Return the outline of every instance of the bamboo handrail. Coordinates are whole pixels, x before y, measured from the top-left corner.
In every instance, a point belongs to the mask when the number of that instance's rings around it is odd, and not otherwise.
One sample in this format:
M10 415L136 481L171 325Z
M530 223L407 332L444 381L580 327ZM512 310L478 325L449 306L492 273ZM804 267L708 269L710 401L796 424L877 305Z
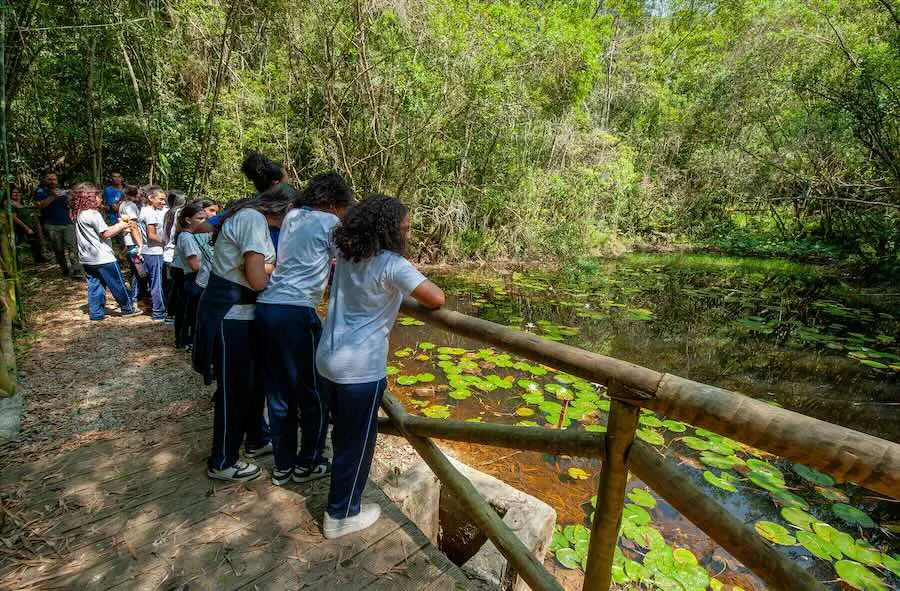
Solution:
M769 452L829 473L842 481L847 480L894 498L900 498L900 445L876 437L770 405L736 393L648 369L641 366L544 339L536 335L446 309L427 310L408 297L402 306L405 313L454 333L479 340L598 383L618 382L624 387L614 397L627 403L651 409L673 418L714 431Z
M608 591L612 580L612 569L624 507L625 491L628 479L627 461L638 424L639 412L638 408L614 400L611 405L607 434L606 455L600 475L597 496L596 509L592 524L585 575L584 591ZM616 387L616 382L610 385Z
M402 404L386 391L381 406L391 420L440 480L456 497L459 503L468 511L469 515L482 532L490 539L519 575L534 591L564 591L562 587L503 521L497 513L476 490L469 480L458 471L430 439L415 435L407 430L405 423L408 414Z
M605 438L598 434L560 430L532 429L510 425L502 425L490 423L475 423L463 421L430 419L408 414L404 418L404 426L407 431L419 436L439 438L530 451L534 451L554 455L564 455L603 459L605 455ZM386 434L403 436L399 429L387 418L379 418L379 432Z
M767 544L756 533L709 498L685 476L667 462L654 448L635 440L630 447L627 460L628 468L650 487L733 556L760 577L770 588L782 591L810 590L820 591L825 588L799 565ZM390 435L427 437L517 449L521 448L550 454L561 454L603 459L605 453L604 436L599 434L579 433L535 427L521 427L459 421L431 419L404 414L402 418L402 429L392 418L379 421L379 432ZM519 431L524 445L520 447L510 431ZM584 438L597 439L596 445L585 445Z

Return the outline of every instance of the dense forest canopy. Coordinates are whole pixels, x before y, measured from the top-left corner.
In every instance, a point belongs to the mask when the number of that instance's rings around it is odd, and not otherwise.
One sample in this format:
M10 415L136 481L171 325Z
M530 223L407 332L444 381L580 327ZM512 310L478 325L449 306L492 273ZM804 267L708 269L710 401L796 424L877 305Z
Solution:
M17 182L32 188L48 166L66 182L103 179L107 170L120 168L130 182L155 182L228 201L249 191L237 168L242 152L254 148L282 161L298 181L329 168L343 172L360 192L376 190L398 195L414 208L419 253L433 258L567 256L598 252L621 241L713 241L743 249L854 255L865 262L896 262L900 229L900 4L895 0L704 0L643 3L638 0L477 1L473 0L144 0L13 0L6 31L11 159Z

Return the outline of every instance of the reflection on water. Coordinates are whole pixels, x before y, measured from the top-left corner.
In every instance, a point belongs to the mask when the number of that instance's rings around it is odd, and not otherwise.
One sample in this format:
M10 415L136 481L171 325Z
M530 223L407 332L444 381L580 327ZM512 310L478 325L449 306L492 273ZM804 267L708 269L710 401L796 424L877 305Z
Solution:
M749 261L719 257L663 257L642 255L604 264L589 275L575 278L532 272L469 272L432 277L450 293L450 307L590 350L772 401L806 414L896 440L900 434L897 340L896 295L872 297L822 270L774 261ZM890 536L899 519L893 506L850 484L836 484L734 441L644 412L639 436L672 459L695 483L740 518L781 543L777 546L824 581L835 581L837 560L865 563L870 575L890 586L899 580L887 570L899 548ZM528 426L604 431L608 404L603 388L405 318L392 334L392 388L415 414ZM679 582L674 588L694 589L707 574L726 584L761 590L765 586L662 501L645 514L634 508L623 529L620 584L666 587L667 576ZM572 524L554 547L561 562L549 556L547 562L567 586L578 587L579 561L586 546L579 537L589 521L599 464L587 460L450 443L468 463L538 497L556 508L560 524ZM849 550L825 560L814 556L824 538L832 535L823 523L851 533ZM879 527L863 527L847 514L836 516L836 504L856 507ZM784 518L783 509L793 507L813 520L800 529ZM648 544L649 528L664 534L660 548ZM699 565L677 560L689 556L677 547L690 549ZM868 543L889 553L884 556L870 549ZM772 533L786 526L786 539ZM645 486L634 479L628 487Z

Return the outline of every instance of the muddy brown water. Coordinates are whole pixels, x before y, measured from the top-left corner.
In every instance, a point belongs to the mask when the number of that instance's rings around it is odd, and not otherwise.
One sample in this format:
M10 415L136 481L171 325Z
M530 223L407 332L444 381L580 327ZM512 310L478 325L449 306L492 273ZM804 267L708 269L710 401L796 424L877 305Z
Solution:
M866 288L847 284L830 274L823 281L816 268L741 261L724 257L721 265L705 256L695 267L683 256L671 262L664 257L639 256L606 263L583 281L561 273L486 271L443 274L431 277L448 292L450 308L528 330L589 350L748 394L809 415L896 441L900 438L900 392L897 350L898 322L889 311L899 302L866 297ZM431 373L436 380L403 387L392 375L390 387L414 414L429 406L446 406L451 418L511 424L527 419L551 429L541 412L525 417L515 414L523 405L522 390L515 387L484 392L474 389L464 401L449 397L448 376L438 364L438 346L484 352L486 345L425 325L403 325L402 320L391 336L391 351L412 349L410 356L388 359L403 376ZM467 463L545 501L557 510L559 524L589 524L591 495L595 494L600 462L445 441ZM652 512L654 526L671 546L689 548L709 573L724 583L747 589L766 589L762 582L661 499ZM666 433L666 443L658 448L700 487L749 525L763 519L778 522L778 508L766 492L748 485L731 494L708 485L701 476L704 469L695 452L680 442L680 436L694 434L690 428L684 433ZM886 551L899 552L894 531L900 519L896 504L852 485L840 486L849 503L866 511L881 527L863 532L865 539ZM778 546L820 579L841 588L831 564L813 557L800 546ZM810 503L810 514L838 526L826 503L792 480L787 486ZM524 371L483 363L472 373L552 382L553 374L537 378ZM549 553L546 563L567 588L580 588L582 572L563 568ZM597 412L595 417L572 422L567 428L582 429L585 423L605 424L605 413ZM569 468L581 468L589 477L584 480L570 478ZM793 478L790 464L771 458L774 465ZM639 558L640 548L625 541L627 556ZM882 570L888 586L899 579ZM628 488L646 486L634 478ZM875 360L877 367L861 363L861 359ZM421 350L421 343L436 345L433 349Z

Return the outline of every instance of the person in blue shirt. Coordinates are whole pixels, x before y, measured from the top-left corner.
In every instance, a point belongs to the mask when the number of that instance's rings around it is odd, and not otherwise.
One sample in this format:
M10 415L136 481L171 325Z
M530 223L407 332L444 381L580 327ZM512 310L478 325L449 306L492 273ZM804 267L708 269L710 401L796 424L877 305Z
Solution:
M35 194L35 207L41 211L41 221L57 262L63 275L78 279L82 277L82 268L76 253L75 240L75 229L69 217L68 193L59 188L57 175L49 171L44 178L43 185L39 187Z
M112 170L109 175L109 185L104 188L103 197L106 208L107 224L114 225L118 220L118 203L125 191L125 184L123 176L119 170Z

